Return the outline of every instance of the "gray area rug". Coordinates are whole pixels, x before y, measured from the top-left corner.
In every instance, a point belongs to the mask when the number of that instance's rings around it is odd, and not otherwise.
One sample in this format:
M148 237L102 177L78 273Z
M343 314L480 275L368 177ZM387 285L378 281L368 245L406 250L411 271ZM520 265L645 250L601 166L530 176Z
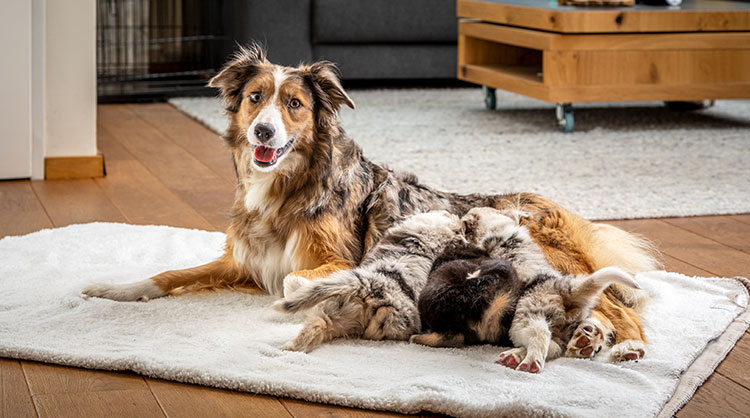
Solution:
M340 119L347 133L359 143L370 159L395 169L411 171L427 184L447 191L497 193L523 191L540 193L589 219L618 219L743 213L750 212L750 100L718 101L714 107L696 112L677 112L668 110L660 103L588 104L575 105L576 131L570 134L559 133L554 115L554 105L498 90L498 111L484 109L482 91L477 88L444 89L352 90L350 94L358 110L343 109ZM217 98L177 98L169 102L217 132L225 130L226 120Z

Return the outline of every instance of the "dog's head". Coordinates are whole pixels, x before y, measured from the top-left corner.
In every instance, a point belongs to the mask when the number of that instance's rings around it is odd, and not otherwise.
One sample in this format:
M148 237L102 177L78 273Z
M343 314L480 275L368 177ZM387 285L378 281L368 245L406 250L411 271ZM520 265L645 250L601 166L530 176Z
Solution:
M231 121L230 127L225 138L236 152L247 157L237 163L247 160L250 170L268 172L276 170L283 166L292 167L314 158L318 149L316 141L331 141L324 133L330 132L336 125L336 114L342 104L354 108L353 103L342 87L334 65L328 62L321 62L292 68L272 64L266 58L264 50L259 45L250 45L239 50L231 61L214 77L210 80L208 85L219 89Z

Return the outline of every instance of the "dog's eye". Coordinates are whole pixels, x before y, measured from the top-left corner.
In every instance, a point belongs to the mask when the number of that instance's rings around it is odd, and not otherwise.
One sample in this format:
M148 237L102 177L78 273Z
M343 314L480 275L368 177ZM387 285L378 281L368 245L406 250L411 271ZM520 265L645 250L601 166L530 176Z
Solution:
M260 92L253 92L248 95L249 100L254 103L258 103L260 101L261 97L261 96Z
M302 105L299 99L294 98L292 99L291 99L289 103L289 107L293 109L298 109Z

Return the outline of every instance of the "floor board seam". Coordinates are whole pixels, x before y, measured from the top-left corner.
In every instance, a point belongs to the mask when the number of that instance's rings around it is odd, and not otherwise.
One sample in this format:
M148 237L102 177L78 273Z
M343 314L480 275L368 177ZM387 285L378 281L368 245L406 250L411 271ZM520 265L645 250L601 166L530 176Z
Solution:
M126 105L128 110L136 117L137 117L143 122L154 129L171 142L192 156L197 161L206 168L213 173L219 178L229 184L237 184L229 181L211 167L207 165L196 155L189 149L185 147L180 143L176 141L166 132L165 132L156 125L143 118L130 108L131 105ZM169 105L171 106L176 110L173 105Z
M673 223L668 220L660 220L663 222L680 229L687 232L700 236L706 239L710 240L723 246L743 253L749 255L750 255L750 252L740 248L735 247L730 244L718 241L710 237L701 234L686 228L678 224Z

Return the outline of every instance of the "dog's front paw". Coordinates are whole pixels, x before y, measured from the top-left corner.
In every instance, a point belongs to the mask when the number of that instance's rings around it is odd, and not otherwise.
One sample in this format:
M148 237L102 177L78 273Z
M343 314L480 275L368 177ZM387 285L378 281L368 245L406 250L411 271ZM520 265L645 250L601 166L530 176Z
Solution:
M295 340L291 340L279 348L282 350L287 351L301 352L305 352L309 351L306 347Z
M119 285L117 284L97 284L91 285L82 290L83 296L92 297L104 298L118 301L141 301L145 302L151 299L161 297L167 294L149 279L139 282Z
M623 341L613 346L609 353L610 359L613 361L637 361L645 357L646 349L644 342L639 340L631 340L633 339Z
M310 283L311 281L303 277L292 274L289 274L284 278L283 283L283 294L284 298L288 297L297 290L301 287L305 285Z
M600 321L595 318L588 318L579 325L568 344L565 356L569 357L586 358L592 358L601 351L605 343L606 337L606 332Z

